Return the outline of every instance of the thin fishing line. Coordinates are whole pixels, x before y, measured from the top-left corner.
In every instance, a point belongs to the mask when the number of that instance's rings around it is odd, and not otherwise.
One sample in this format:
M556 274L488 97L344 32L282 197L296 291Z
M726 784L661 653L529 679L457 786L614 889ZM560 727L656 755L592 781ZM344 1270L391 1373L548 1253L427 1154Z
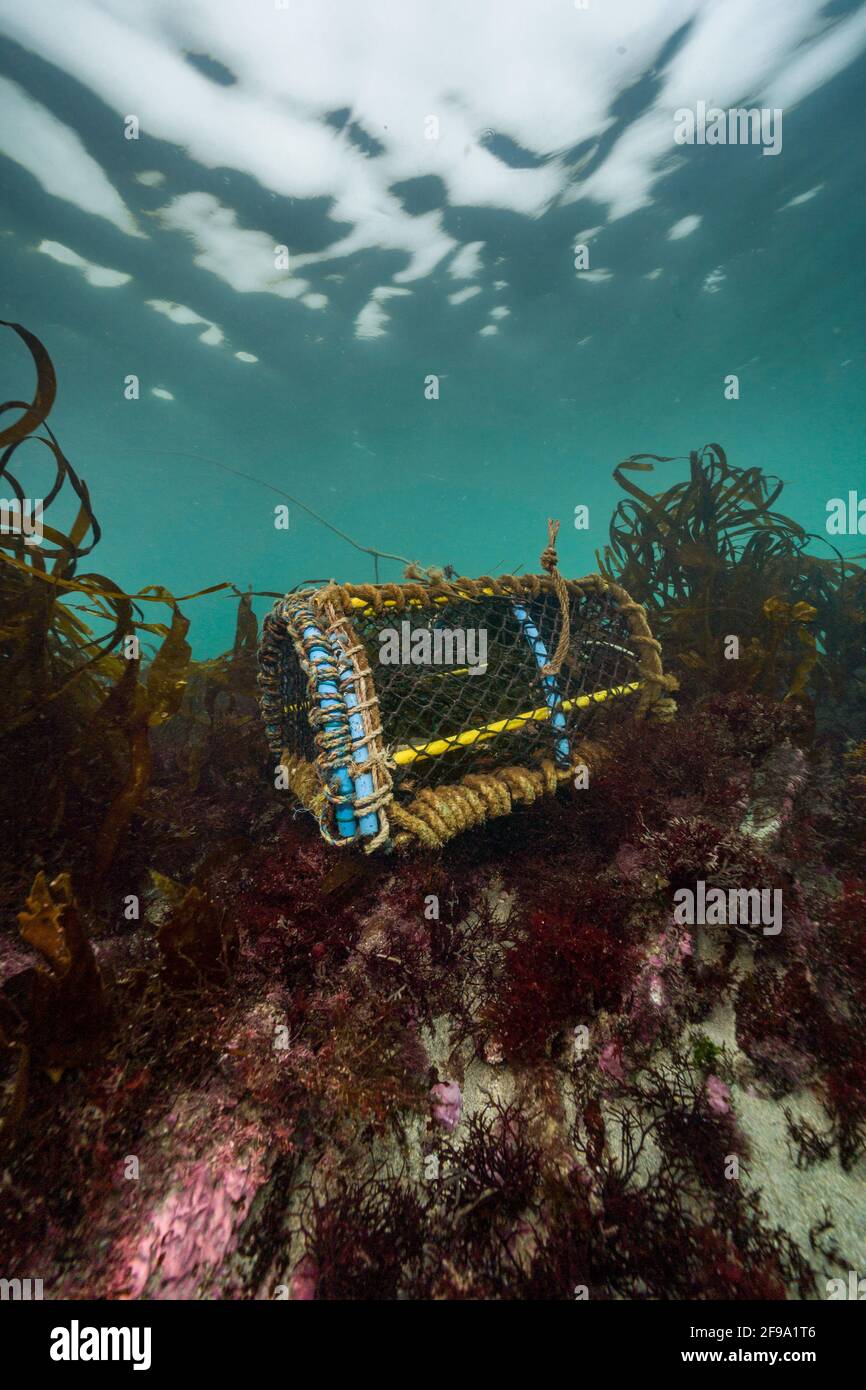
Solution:
M295 496L255 476L230 466L208 455L185 451L155 449L139 450L133 449L116 451L123 453L137 453L142 452L154 455L184 457L210 463L228 473L256 484L288 500L354 548L373 557L375 574L378 581L378 559L388 559L410 567L414 562L403 556L368 547L361 544Z

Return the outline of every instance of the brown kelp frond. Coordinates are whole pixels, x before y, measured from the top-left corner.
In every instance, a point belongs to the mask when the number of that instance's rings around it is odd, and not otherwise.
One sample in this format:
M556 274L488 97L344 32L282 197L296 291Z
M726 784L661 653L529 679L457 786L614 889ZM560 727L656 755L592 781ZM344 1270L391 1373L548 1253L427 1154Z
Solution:
M26 865L28 852L38 847L43 856L53 840L73 837L86 852L78 865L65 864L81 875L80 893L100 882L149 789L152 733L177 715L185 699L193 664L186 636L189 625L173 595L157 584L130 595L99 572L80 573L80 563L94 548L102 535L87 488L46 422L56 391L54 368L42 343L22 326L5 323L26 343L36 365L37 383L32 404L12 400L0 405L0 416L19 408L24 414L0 432L0 488L4 495L0 548L0 744L10 766L39 767L45 790L27 823L14 810L22 790L13 777L5 778L0 793L0 819L15 827L9 848L21 871L2 891L9 911L33 872ZM225 669L234 689L253 694L252 651L256 638L250 596L240 596L239 636ZM19 449L37 443L50 452L55 474L42 499L31 498L22 480ZM49 509L72 494L78 505L68 533L48 522ZM170 623L144 620L145 605L157 603L170 609ZM149 665L142 661L141 645L155 637L161 641ZM211 593L230 588L224 582L198 592Z
M237 941L224 908L213 901L208 894L193 885L187 889L162 875L151 873L155 885L165 896L170 904L168 913L157 929L157 939L161 960L161 973L166 984L177 990L196 989L208 982L222 982L228 977L236 954Z
M0 321L0 326L11 328L22 340L30 351L37 369L37 385L33 401L29 404L15 400L0 404L0 415L18 407L25 412L18 420L0 430L0 445L7 446L13 445L26 437L41 425L50 411L56 394L56 378L53 365L44 347L38 338L20 325L6 321Z
M36 1062L50 1070L79 1065L90 1058L106 1024L106 1010L101 975L67 874L60 875L49 884L42 872L38 873L23 911L19 915L20 934L26 944L35 950L42 961L25 975L26 988L19 993L14 1010L7 1004L0 1024L9 1035L26 1044Z
M851 560L816 555L807 547L815 539L790 517L774 509L785 484L755 468L734 468L716 443L688 455L689 476L654 495L639 487L627 474L652 471L656 464L679 461L649 454L633 455L614 470L615 479L630 496L619 503L611 522L610 541L598 558L601 570L621 583L648 609L668 657L714 688L745 687L770 696L811 697L830 682L838 686L861 652L866 627L864 570ZM731 659L731 638L738 640L738 659Z

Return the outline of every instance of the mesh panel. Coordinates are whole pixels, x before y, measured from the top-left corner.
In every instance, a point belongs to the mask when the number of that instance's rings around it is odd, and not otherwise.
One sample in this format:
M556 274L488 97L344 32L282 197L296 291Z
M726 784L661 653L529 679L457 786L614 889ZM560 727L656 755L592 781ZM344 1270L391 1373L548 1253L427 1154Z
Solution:
M552 756L558 740L586 729L604 707L568 708L567 703L583 695L636 680L639 671L626 622L608 596L592 595L571 598L571 644L557 679L558 692L565 705L565 729L556 729L551 720L526 717L546 708L547 686L510 600L499 597L440 605L434 614L417 614L408 619L414 633L423 625L463 633L470 628L487 632L487 670L482 674L463 674L453 665L382 665L379 659L379 634L383 628L397 625L393 619L372 616L356 623L367 650L379 700L384 740L392 753L407 747L420 751L433 740L443 741L449 750L436 756L423 755L395 770L395 793L415 794L420 787L455 782L469 772L511 764L530 764ZM553 653L561 623L557 597L552 591L522 604L549 654ZM516 721L517 727L485 737L486 727L505 721Z
M309 718L312 707L309 696L307 679L285 626L270 614L265 617L259 659L263 674L275 676L273 683L260 678L263 691L263 711L268 728L270 747L279 754L284 748L312 763L317 751Z
M404 613L357 610L350 621L364 646L378 697L384 744L392 755L407 749L417 750L417 758L396 764L393 792L401 800L413 797L421 787L457 782L466 774L505 765L531 765L553 756L558 740L585 733L590 724L606 719L629 699L625 696L581 708L568 705L583 696L636 681L641 673L626 621L609 595L592 591L570 597L571 643L556 680L566 725L557 729L550 718L530 718L531 712L546 711L549 689L509 597L493 596L407 609ZM306 679L286 633L279 649L279 703L283 747L311 761L316 753L307 717L310 709ZM390 633L405 640L425 629L440 646L439 661L383 663L383 641ZM560 631L560 607L554 591L543 591L537 598L518 600L551 655ZM485 631L487 671L470 675L465 657L479 659L478 633ZM516 721L516 728L488 734L489 726L505 720ZM423 749L433 741L444 741L447 750L434 757ZM476 634L474 648L470 641L470 629Z
M285 715L285 734L284 745L308 761L312 761L316 752L313 730L308 718L312 707L309 697L307 678L293 649L289 648L281 668L280 694Z

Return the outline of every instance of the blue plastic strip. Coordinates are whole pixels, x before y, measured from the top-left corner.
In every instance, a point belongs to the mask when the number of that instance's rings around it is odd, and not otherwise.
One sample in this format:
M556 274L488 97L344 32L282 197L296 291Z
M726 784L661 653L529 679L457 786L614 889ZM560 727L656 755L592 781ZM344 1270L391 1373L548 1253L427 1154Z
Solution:
M550 659L544 643L534 623L525 608L515 603L511 606L524 636L532 649L538 668L543 668ZM546 704L551 711L551 723L554 729L564 730L567 726L566 717L561 708L562 703L557 680L555 675L549 674L542 678L545 689ZM569 766L571 759L570 744L568 738L559 738L555 744L555 761L561 766Z
M340 648L340 660L341 680L346 706L349 713L348 723L353 746L353 757L356 764L363 764L369 761L369 749L364 741L366 734L362 714L353 712L359 703L354 684L354 671L337 638L337 644ZM360 801L373 795L374 787L372 773L360 773L354 779L355 800ZM366 812L359 817L358 824L361 836L370 838L379 832L379 816L374 812Z
M338 832L343 839L351 839L357 836L357 826L353 806L355 793L352 780L347 769L338 767L334 769L334 776L340 795L348 798L348 802L338 802L334 810ZM321 632L315 625L309 623L302 631L304 642L312 644L306 648L311 661L318 668L334 665L333 657ZM343 709L344 701L340 697L337 682L327 677L316 681L316 689L322 711ZM345 726L341 718L325 722L324 728L329 732L344 732Z

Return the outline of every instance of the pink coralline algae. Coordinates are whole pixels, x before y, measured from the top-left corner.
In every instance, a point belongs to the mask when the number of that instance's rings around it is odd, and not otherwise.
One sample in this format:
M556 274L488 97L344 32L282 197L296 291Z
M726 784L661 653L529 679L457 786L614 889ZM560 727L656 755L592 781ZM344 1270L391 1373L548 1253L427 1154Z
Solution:
M455 1130L460 1120L462 1112L462 1097L459 1085L455 1082L436 1083L431 1089L432 1110L433 1118L450 1133Z
M599 1055L599 1068L607 1076L624 1083L626 1079L622 1063L622 1055L620 1045L614 1041L610 1041L601 1048Z
M668 922L651 942L643 966L638 975L631 994L630 1015L640 1037L647 1042L657 1035L665 1010L675 1006L683 991L683 963L692 953L692 938L673 922Z
M216 1151L204 1159L193 1161L176 1175L176 1186L149 1218L148 1228L138 1235L128 1267L125 1295L134 1298L144 1296L157 1299L190 1299L198 1297L225 1269L227 1257L236 1249L239 1235L256 1193L267 1175L258 1152L241 1153L236 1150L232 1153Z
M730 1113L731 1109L729 1088L716 1075L708 1075L706 1082L707 1099L710 1110L717 1115L726 1115Z
M292 1301L310 1301L315 1300L319 1276L318 1267L311 1257L305 1255L297 1265L292 1275L290 1287L290 1296Z

